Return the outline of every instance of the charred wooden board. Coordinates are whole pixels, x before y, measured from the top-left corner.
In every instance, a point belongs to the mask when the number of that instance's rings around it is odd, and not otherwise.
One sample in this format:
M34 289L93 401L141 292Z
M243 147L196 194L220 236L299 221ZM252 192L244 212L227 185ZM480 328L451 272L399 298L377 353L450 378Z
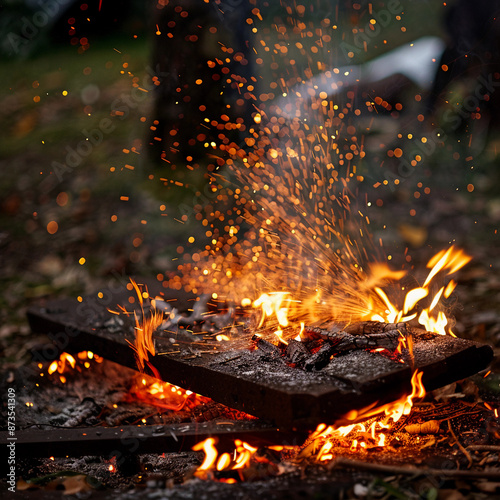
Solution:
M137 454L190 451L194 445L210 436L217 439L219 451L233 451L235 439L243 440L256 447L266 446L279 444L289 446L301 445L306 438L306 434L292 434L278 431L276 427L261 421L253 420L251 421L229 421L162 425L78 428L72 429L29 429L16 432L16 453L19 458L46 457L76 457L88 455L100 455L109 458ZM0 432L0 440L7 442L7 432Z
M231 407L271 421L280 427L289 429L314 426L321 422L331 423L352 410L358 410L378 401L383 403L395 400L410 390L411 369L408 364L400 364L377 354L362 350L353 351L334 357L323 370L307 372L287 366L281 358L251 349L251 341L243 343L248 348L231 348L222 352L206 350L189 357L181 354L167 354L172 348L168 339L156 339L156 350L158 354L150 361L163 380L200 394ZM102 292L102 299L97 296L86 298L82 303L68 299L51 302L44 307L32 308L27 312L32 331L48 334L58 349L73 352L89 350L107 359L137 370L133 351L126 342L124 333L113 333L92 326L112 316L106 309L121 304L130 305L128 299L132 292L117 289ZM416 338L414 345L414 366L424 372L423 383L430 390L469 376L487 367L493 356L491 347L471 341L444 336L431 336L426 340ZM165 298L179 301L193 300L173 291L163 290ZM45 360L43 354L36 361Z

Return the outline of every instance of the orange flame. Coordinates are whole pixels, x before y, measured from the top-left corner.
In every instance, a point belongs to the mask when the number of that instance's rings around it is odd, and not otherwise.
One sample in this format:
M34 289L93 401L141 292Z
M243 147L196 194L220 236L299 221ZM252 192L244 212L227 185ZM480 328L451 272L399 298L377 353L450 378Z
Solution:
M150 316L146 315L144 309L144 299L149 297L149 293L142 291L134 280L130 279L131 284L137 295L141 311L141 320L138 315L134 310L135 329L135 338L133 343L127 340L129 344L135 352L138 366L141 371L144 371L145 363L149 363L149 354L156 356L155 347L153 337L154 332L163 323L163 312L159 310L152 304ZM154 370L153 366L149 365ZM123 308L120 308L125 312Z
M219 472L227 468L231 462L231 456L227 453L223 453L219 458L216 468Z
M439 252L429 260L427 267L431 269L423 285L407 291L401 311L391 301L381 288L375 286L374 290L386 307L385 311L370 315L371 320L393 322L410 321L418 316L418 321L426 330L443 335L449 334L455 336L449 327L447 332L448 320L444 312L439 310L436 314L431 314L438 306L442 297L448 298L456 287L456 283L452 279L447 285L442 287L433 295L429 306L421 311L410 314L421 300L430 295L430 287L435 277L443 271L447 271L446 275L452 274L467 264L472 259L462 251L451 246L448 250L443 250Z
M193 446L192 449L195 451L199 451L203 450L205 454L204 460L197 470L200 471L211 469L215 463L218 455L218 452L214 445L218 442L215 438L207 438L207 439Z
M406 273L402 271L392 271L384 263L377 263L370 266L370 272L354 294L354 290L350 295L359 297L360 302L357 309L349 303L336 303L342 300L335 296L323 297L318 289L312 295L296 300L289 291L284 291L261 294L252 304L254 308L260 309L261 313L257 328L261 328L267 320L270 328L275 326L275 333L281 341L286 343L285 338L290 337L290 330L285 335L283 328L301 323L301 330L296 339L300 340L305 317L310 319L314 317L328 321L334 320L342 316L338 311L344 304L351 313L349 322L366 319L390 323L407 322L415 319L429 331L444 335L454 335L449 326L449 321L444 312L439 310L442 299L450 296L456 286L456 282L452 280L432 294L431 289L438 275L448 276L467 264L472 259L461 250L451 246L450 248L439 252L429 260L427 267L432 268L423 284L407 291L403 301L402 307L398 307L381 286L389 280L400 280ZM428 307L417 309L426 297L429 301Z
M288 326L288 311L290 304L289 292L273 292L268 294L266 293L262 294L258 299L253 302L253 307L257 308L261 307L262 311L262 315L257 328L261 328L263 325L266 318L275 315L279 326L285 327ZM284 301L286 305L282 305Z
M192 447L193 451L203 451L205 454L204 460L197 470L200 476L204 476L205 471L239 470L247 467L251 459L258 449L239 439L234 441L235 448L233 454L233 458L227 453L219 454L215 446L218 441L214 438L208 438Z
M423 373L417 370L413 374L411 381L412 389L410 395L405 395L394 402L379 406L375 403L359 411L354 410L345 415L342 420L367 420L373 417L379 417L367 428L367 422L353 423L336 427L323 424L318 425L317 429L310 435L309 440L319 450L315 455L317 461L328 461L334 458L332 451L333 445L332 440L346 437L352 433L363 437L369 435L375 446L387 446L387 435L380 431L391 428L390 421L395 423L404 415L409 414L416 398L422 398L426 393L422 381ZM350 447L352 451L367 447L367 443L358 439L353 439Z
M271 325L277 323L277 329L273 332L278 338L281 343L288 344L288 343L284 338L284 333L281 327L289 327L289 322L288 315L293 302L299 302L292 299L289 292L274 292L270 293L264 293L257 299L252 304L254 308L261 308L261 317L257 328L261 328L266 320L266 318L272 318ZM305 323L301 321L300 331L297 339L299 339L304 329Z
M102 363L103 358L89 351L81 351L76 356L77 359L69 353L64 352L60 354L59 359L51 362L47 370L48 374L51 375L57 372L62 383L66 383L66 378L63 374L76 369L80 372L82 367L86 368L90 368L92 360L98 363ZM44 366L39 363L40 370Z
M70 354L63 352L57 361L53 361L49 366L48 371L49 374L53 374L56 371L61 374L65 372L68 362L72 369L75 369L76 362L75 358Z
M351 451L363 450L371 446L383 447L387 445L387 435L383 430L391 429L390 421L397 422L402 416L410 413L415 399L424 397L426 393L422 381L423 373L417 370L413 374L411 381L412 390L410 394L402 396L399 400L385 405L377 406L377 403L359 411L351 411L345 416L344 420L362 419L366 420L371 417L378 416L378 420L376 420L369 425L364 421L336 427L323 424L318 425L316 431L311 434L309 440L313 445L313 449L319 450L315 453L315 459L320 462L330 461L334 458L333 447L333 440L347 437L355 432L357 437L352 439L350 446ZM192 447L193 451L203 451L205 455L203 462L198 468L196 475L200 477L207 477L207 471L241 470L248 467L257 449L240 440L235 440L235 449L232 456L228 453L219 454L216 446L217 440L213 438L208 438ZM374 444L367 443L371 439ZM284 447L277 447L279 451ZM360 436L364 436L362 441Z

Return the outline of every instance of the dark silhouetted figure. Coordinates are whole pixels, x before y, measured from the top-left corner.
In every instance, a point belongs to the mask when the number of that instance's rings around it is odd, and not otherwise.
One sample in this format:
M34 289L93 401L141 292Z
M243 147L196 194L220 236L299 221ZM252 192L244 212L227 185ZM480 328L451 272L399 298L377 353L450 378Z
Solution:
M444 20L447 36L447 46L442 55L434 83L426 103L427 111L432 114L440 105L441 101L449 101L445 93L452 83L460 82L465 85L466 93L462 106L449 121L452 129L456 130L467 126L472 118L480 118L488 120L489 128L498 128L500 124L500 58L500 0L457 0L450 8Z
M173 166L202 160L210 150L205 144L237 141L249 118L252 98L249 94L248 86L256 83L252 80L251 47L251 25L246 22L252 7L250 0L226 0L205 2L198 0L171 0L167 2L158 2L156 21L158 29L154 42L153 67L158 76L158 82L153 113L150 156L155 161L161 159ZM234 127L235 122L241 125L239 130Z

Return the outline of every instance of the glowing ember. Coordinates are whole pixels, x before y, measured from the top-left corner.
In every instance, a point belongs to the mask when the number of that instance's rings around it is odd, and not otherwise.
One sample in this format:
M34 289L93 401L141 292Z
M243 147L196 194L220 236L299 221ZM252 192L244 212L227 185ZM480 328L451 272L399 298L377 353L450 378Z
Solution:
M184 408L192 409L199 404L210 401L209 399L169 383L142 374L137 376L135 382L129 391L128 397L133 401L138 400L165 410L179 411Z
M114 456L110 458L112 459L106 460L105 461L107 464L108 462L107 468L109 472L113 473L117 472L116 460L116 456Z

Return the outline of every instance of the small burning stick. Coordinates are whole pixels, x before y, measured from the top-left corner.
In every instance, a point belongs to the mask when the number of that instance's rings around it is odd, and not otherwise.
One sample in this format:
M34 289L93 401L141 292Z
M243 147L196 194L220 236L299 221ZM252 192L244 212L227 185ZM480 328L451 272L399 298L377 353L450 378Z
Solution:
M305 328L303 334L309 340L320 338L330 343L334 346L336 351L340 352L357 349L365 349L385 347L389 349L397 347L400 338L407 336L406 325L404 328L387 330L380 333L354 335L343 331L339 331L325 330L313 327Z
M389 323L385 323L377 321L363 321L348 325L342 329L343 331L350 334L372 334L388 332L397 330L407 331L407 322Z

